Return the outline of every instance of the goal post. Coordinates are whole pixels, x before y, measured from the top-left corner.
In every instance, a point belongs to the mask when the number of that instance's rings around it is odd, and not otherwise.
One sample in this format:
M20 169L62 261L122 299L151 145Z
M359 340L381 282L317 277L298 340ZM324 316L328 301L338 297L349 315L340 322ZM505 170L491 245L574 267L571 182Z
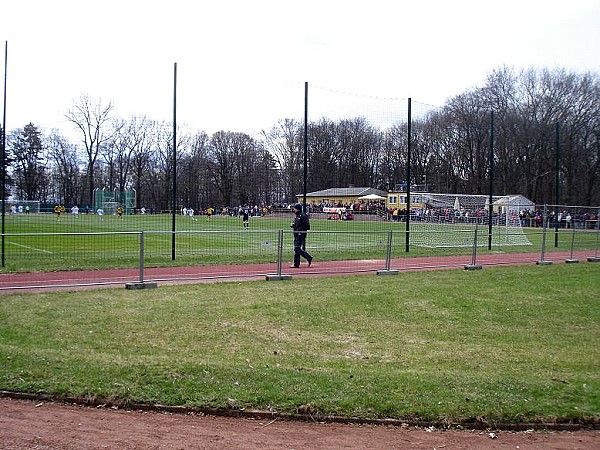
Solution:
M492 246L523 246L531 244L523 230L521 218L522 213L534 207L533 203L521 196L493 196L491 206L489 196L483 195L420 193L411 194L412 205L410 219L413 225L413 233L411 233L411 243L418 246L429 247L468 247L473 245L473 232L475 227L485 227L489 225L491 207L492 227ZM488 243L483 239L478 242L478 246L484 246Z
M136 203L136 193L135 189L125 190L125 191L96 188L94 191L94 210L103 209L106 214L114 214L118 206L123 206L125 215L133 213Z

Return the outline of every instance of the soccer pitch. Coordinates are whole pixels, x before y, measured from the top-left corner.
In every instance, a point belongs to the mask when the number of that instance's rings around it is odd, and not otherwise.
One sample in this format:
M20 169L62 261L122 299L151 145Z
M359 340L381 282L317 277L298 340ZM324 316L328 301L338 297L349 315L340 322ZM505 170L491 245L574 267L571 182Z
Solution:
M277 215L252 218L248 229L243 228L241 218L226 216L196 216L194 220L186 216L175 216L175 247L176 261L171 261L173 248L172 215L103 216L91 215L62 215L59 220L55 215L45 214L7 216L5 239L5 256L9 270L25 271L30 270L63 270L80 268L138 267L141 242L143 238L145 263L149 265L231 264L240 263L276 262L278 245L290 250L294 242L290 227L292 215ZM362 257L364 252L374 257L384 257L390 228L389 223L364 221L344 222L313 219L308 248L318 248L327 259L336 259L335 253L344 252L337 258Z

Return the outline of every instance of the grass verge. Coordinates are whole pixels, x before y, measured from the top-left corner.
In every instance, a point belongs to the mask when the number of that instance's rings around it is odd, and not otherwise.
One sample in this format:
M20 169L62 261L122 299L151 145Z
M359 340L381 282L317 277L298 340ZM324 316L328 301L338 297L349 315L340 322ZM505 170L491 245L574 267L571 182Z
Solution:
M21 293L3 296L0 305L0 390L118 399L127 402L214 408L238 408L371 418L403 418L463 422L478 418L498 422L597 422L600 416L600 305L597 300L600 283L600 267L592 264L492 268L481 271L442 271L427 273L404 273L396 277L356 276L271 282L252 282L167 286L145 291L110 289L70 292Z

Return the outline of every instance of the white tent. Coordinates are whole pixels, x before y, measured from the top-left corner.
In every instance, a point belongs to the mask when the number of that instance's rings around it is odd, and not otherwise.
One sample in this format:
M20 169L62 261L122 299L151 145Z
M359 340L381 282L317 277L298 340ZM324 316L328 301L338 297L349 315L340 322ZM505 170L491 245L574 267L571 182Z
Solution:
M360 200L383 200L386 198L375 194L370 194L363 196L357 198Z
M454 204L454 210L459 211L461 210L461 207L460 202L458 197L456 197Z
M535 209L535 204L530 200L522 195L518 194L519 195L509 195L503 196L499 198L493 203L495 207L500 209L506 211L506 210L517 213L522 210Z

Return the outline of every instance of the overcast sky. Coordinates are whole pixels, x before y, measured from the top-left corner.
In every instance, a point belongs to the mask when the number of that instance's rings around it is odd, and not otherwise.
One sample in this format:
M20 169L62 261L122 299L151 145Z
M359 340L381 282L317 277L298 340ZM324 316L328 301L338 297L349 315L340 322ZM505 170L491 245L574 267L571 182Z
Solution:
M145 115L154 120L172 121L173 106L173 65L177 63L177 122L210 133L220 130L252 132L272 126L279 117L303 117L304 82L309 82L309 110L311 114L311 85L358 95L405 99L440 106L451 97L483 84L488 73L505 65L514 68L562 68L578 72L600 72L600 0L507 0L496 2L480 0L357 1L351 0L209 0L205 1L107 0L102 1L74 0L5 0L1 10L0 41L8 41L7 129L21 128L31 121L45 132L52 128L71 129L63 115L82 94L113 103L118 116Z

